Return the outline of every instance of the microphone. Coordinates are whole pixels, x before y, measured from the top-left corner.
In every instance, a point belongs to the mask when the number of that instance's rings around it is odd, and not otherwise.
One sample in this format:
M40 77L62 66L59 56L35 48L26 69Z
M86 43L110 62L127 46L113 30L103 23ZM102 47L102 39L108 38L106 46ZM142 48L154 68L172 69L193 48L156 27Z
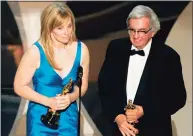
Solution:
M80 127L81 123L80 122L80 118L81 104L81 90L82 82L83 70L82 66L79 66L77 76L77 83L76 83L79 88L79 104L78 102L79 106L78 119L78 136L80 136Z
M82 78L83 74L83 70L82 66L79 66L78 71L78 77L79 79Z
M82 66L79 66L77 73L77 79L76 83L79 88L80 88L81 84L82 86L82 80L81 82L83 74L83 70Z

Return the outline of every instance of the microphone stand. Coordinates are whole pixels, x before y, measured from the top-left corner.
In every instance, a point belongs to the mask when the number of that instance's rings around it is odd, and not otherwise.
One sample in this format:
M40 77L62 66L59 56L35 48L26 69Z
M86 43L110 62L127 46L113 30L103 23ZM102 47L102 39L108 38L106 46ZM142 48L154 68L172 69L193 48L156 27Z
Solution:
M80 122L80 118L81 104L81 92L82 80L83 72L83 68L80 66L79 65L78 72L78 80L79 80L77 84L79 88L79 107L78 120L78 136L80 136L80 126L81 126Z

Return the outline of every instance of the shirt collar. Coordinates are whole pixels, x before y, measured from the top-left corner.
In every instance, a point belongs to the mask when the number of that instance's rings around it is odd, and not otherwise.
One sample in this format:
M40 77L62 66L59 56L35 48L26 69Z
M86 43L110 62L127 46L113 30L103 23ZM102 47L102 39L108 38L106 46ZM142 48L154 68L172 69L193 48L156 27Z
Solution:
M143 49L145 53L145 56L148 56L149 54L149 53L151 46L152 40L151 38L147 44ZM132 49L138 50L133 44L131 48Z

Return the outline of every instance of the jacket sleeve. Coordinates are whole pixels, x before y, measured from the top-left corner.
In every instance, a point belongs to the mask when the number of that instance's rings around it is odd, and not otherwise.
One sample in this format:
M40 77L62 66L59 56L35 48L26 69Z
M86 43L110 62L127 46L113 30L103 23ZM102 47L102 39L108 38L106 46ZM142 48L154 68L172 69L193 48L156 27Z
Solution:
M168 57L167 58L165 61L165 67L167 67L163 74L164 74L164 80L161 80L164 82L162 86L160 82L161 89L159 88L158 87L159 90L158 94L154 95L150 99L152 100L147 101L144 103L143 108L144 112L144 116L148 116L155 119L162 116L167 117L175 113L185 105L186 103L187 96L186 95L186 91L183 78L182 69L180 58L180 57L176 52L174 55L174 53ZM155 92L158 90L152 90Z
M167 74L170 75L167 79L167 92L165 93L168 93L167 98L164 104L163 109L166 105L166 108L167 114L171 115L175 113L180 109L186 104L187 94L186 96L186 91L185 87L184 82L182 71L181 60L180 62L180 57L177 53L173 56L169 58L167 62L169 66Z
M123 110L121 107L117 106L117 99L115 91L116 93L116 82L113 77L113 75L115 71L114 67L115 63L116 49L113 42L110 42L107 49L105 59L102 66L100 71L99 74L98 79L98 83L99 95L101 100L102 108L104 115L109 119L110 123L113 123L116 116L124 111Z

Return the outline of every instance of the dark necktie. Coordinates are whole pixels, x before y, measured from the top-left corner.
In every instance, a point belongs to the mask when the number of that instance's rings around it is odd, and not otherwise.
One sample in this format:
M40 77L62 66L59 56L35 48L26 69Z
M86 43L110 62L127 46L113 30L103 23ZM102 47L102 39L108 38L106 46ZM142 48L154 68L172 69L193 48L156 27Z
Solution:
M137 54L141 56L145 56L145 52L142 50L137 50L139 51L133 50L131 50L130 53L130 55L134 55Z

